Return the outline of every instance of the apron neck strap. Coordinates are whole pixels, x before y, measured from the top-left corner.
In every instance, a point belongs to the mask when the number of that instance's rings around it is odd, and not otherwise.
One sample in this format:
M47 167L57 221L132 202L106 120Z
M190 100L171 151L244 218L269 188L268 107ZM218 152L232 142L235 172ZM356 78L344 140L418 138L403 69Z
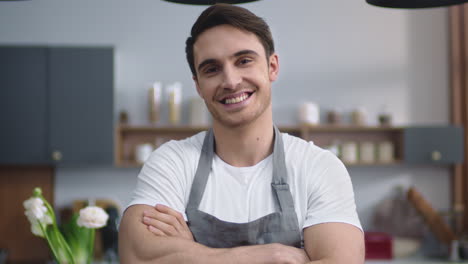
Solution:
M274 128L274 137L273 160L273 171L272 184L275 185L280 185L287 184L287 172L285 162L284 144L283 143L282 136L279 130L275 125Z
M274 142L273 159L273 175L271 184L279 204L279 208L281 212L290 212L294 211L294 205L292 197L288 183L287 171L286 167L284 146L282 138L282 135L279 130L276 126L274 126L275 138Z
M282 136L278 128L274 125L273 171L273 175L271 184L279 205L280 211L289 211L294 210L294 205L287 181L287 173L285 161L284 144L283 146ZM214 134L212 128L206 132L195 176L192 185L187 206L187 209L197 210L203 196L205 190L209 175L211 171L215 145L214 138Z
M190 193L188 202L187 209L198 209L200 203L207 183L208 177L211 171L214 154L214 137L212 127L207 132L205 136L195 176L194 177Z

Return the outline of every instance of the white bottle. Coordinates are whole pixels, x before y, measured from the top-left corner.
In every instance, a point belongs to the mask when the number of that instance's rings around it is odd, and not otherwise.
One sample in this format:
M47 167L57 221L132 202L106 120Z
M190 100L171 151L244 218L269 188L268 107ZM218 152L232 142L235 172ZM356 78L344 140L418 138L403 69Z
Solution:
M203 99L197 96L191 98L190 103L190 125L193 126L209 126L209 114L207 108Z
M169 123L172 125L176 125L180 124L181 114L181 108L182 94L181 96L182 88L182 84L179 82L175 82L167 87L167 90L169 98L168 102L169 104Z
M318 125L320 121L320 117L319 108L317 104L312 102L306 102L301 105L299 109L299 121L302 123L300 124Z
M136 146L135 153L135 161L140 164L143 164L149 157L153 151L154 149L152 144L148 143L144 143Z
M349 164L354 164L358 162L358 151L356 142L348 141L350 142L344 142L342 145L341 158L344 163Z

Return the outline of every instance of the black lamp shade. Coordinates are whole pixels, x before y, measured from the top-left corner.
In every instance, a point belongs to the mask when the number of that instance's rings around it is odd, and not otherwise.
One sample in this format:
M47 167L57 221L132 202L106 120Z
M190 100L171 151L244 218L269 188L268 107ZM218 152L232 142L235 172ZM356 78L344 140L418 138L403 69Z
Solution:
M252 2L259 1L257 0L164 0L164 1L182 4L195 5L212 5L217 3L236 4Z
M468 2L468 0L366 0L366 2L373 5L382 7L397 8L423 8L438 7L454 5L461 4Z

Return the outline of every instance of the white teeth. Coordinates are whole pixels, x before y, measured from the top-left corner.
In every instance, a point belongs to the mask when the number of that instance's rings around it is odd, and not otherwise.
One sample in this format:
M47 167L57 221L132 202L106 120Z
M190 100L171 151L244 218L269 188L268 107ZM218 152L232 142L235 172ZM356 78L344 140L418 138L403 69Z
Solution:
M225 100L225 104L232 104L241 102L247 99L248 97L248 95L246 94L244 94L240 96L239 97L227 99Z

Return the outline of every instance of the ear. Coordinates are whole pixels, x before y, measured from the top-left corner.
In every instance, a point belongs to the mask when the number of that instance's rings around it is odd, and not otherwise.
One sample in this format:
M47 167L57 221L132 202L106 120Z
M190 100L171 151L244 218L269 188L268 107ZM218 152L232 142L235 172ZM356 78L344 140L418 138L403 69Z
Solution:
M269 61L269 78L271 82L275 81L277 78L279 71L279 59L277 54L275 53L274 53L270 56Z
M196 76L192 76L192 78L195 84L197 91L198 95L203 99L201 92L200 86L199 85L198 80Z

